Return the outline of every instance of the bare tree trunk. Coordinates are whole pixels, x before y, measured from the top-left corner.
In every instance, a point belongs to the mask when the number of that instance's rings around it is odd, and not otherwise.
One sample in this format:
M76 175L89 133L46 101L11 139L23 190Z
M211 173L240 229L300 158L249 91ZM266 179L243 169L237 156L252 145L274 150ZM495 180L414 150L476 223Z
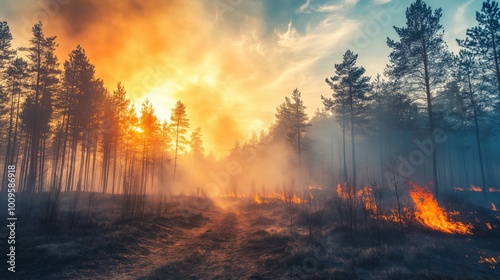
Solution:
M428 58L427 45L425 39L422 39L422 45L423 49L422 51L424 68L424 72L426 95L427 107L429 122L429 127L430 135L431 139L435 139L433 137L435 126L433 112L432 99L430 82L429 63ZM432 153L432 165L434 185L434 192L437 198L439 195L439 184L437 170L437 153L436 155L437 148L434 140L434 145Z

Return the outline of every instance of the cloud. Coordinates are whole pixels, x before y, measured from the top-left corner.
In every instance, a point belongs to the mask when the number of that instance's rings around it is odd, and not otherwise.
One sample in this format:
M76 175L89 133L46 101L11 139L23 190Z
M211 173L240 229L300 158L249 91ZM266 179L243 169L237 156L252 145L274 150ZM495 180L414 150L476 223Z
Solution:
M299 31L291 20L284 22L284 26L268 28L263 5L260 1L231 2L237 3L223 11L217 10L212 0L200 1L141 1L135 0L119 1L73 0L59 6L58 12L45 23L45 35L58 35L58 56L60 61L67 59L68 53L81 43L92 63L96 65L97 76L103 79L108 89L113 90L118 82L122 82L133 102L139 107L144 100L150 99L160 119L169 119L171 108L178 99L185 103L192 128L202 127L207 150L222 156L238 140L245 140L252 132L267 128L274 119L275 108L297 87L302 91L305 101L311 112L321 105L320 95L329 93L323 81L327 74L318 71L318 65L335 63L331 56L339 52L338 45L354 33L359 21L345 18L339 12L319 13ZM12 8L13 18L38 12L40 8L26 0L20 0ZM315 6L312 0L303 5L303 11L334 10L325 6ZM343 1L347 8L358 1ZM22 26L23 22L19 21L12 26Z
M381 4L386 4L392 1L393 0L374 0L372 1L376 4L383 5Z
M309 11L307 11L308 8L312 0L306 0L306 3L305 3L299 7L296 11L298 13L309 13Z

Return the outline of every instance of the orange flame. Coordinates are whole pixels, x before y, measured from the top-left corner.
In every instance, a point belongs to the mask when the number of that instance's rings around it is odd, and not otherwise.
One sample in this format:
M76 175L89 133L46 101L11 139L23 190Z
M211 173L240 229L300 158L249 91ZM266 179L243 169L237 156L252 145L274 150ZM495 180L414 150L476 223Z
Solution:
M471 185L469 190L473 192L482 192L482 188L480 187L476 187L478 186Z
M494 203L491 203L492 207L493 212L494 211L498 211Z
M496 264L499 262L500 262L500 257L496 257L494 256L490 257L486 257L480 256L479 261L479 263L485 263L489 264L489 265L491 269L495 269Z
M356 196L360 198L363 208L369 215L370 219L380 219L384 220L398 223L405 222L409 217L411 213L409 207L404 207L400 215L396 209L390 209L388 213L383 213L378 209L373 192L373 188L366 186L356 192ZM353 199L354 193L351 187L345 183L342 187L341 183L337 185L337 193L340 198L344 200Z
M322 188L321 187L313 186L308 186L307 188L310 190L322 190Z
M222 196L222 197L229 198L244 198L245 196L241 194L238 194L232 191L228 193Z
M451 234L455 233L462 234L471 234L472 225L450 220L447 213L441 208L431 192L427 189L413 184L410 190L410 195L416 207L415 218L422 224L432 229Z
M354 197L354 193L352 187L346 184L345 182L343 186L339 183L338 185L337 183L337 187L336 191L338 196L344 200L351 199Z
M372 218L376 217L379 213L375 200L373 196L373 188L369 187L365 187L360 190L356 194L360 197L363 204L365 210L369 212L371 218Z
M302 199L301 199L295 195L291 196L291 197L284 194L276 193L274 194L270 194L264 195L254 194L252 198L252 203L257 204L269 204L285 202L291 202L295 204L299 204L303 203Z

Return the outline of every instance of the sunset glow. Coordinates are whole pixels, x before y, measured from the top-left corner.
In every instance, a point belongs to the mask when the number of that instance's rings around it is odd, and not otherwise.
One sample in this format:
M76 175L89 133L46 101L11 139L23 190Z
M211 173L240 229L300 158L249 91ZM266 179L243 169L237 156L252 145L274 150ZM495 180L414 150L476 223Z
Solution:
M267 2L214 0L194 1L123 1L108 3L96 0L53 0L54 4L29 5L27 0L16 1L0 0L2 8L1 15L12 23L12 32L20 45L28 41L31 26L39 20L44 20L47 36L56 35L59 47L56 51L61 63L78 42L85 48L90 59L96 66L97 76L102 78L108 88L112 88L121 81L132 101L139 106L147 97L152 102L160 119L167 119L175 102L180 99L186 104L189 117L194 127L203 127L206 149L223 156L236 140L248 139L254 131L266 130L273 120L275 107L295 86L302 90L310 114L321 105L320 96L328 91L322 80L330 74L333 60L340 58L347 44L353 46L366 39L353 35L355 30L363 30L372 25L379 25L383 34L367 35L370 52L360 54L360 62L367 65L368 73L374 76L387 61L384 57L370 51L384 48L384 34L390 34L393 23L377 23L376 18L361 16L361 10L393 11L393 22L404 16L404 5L378 1L361 8L356 1L295 1L274 6ZM272 14L277 8L282 12Z

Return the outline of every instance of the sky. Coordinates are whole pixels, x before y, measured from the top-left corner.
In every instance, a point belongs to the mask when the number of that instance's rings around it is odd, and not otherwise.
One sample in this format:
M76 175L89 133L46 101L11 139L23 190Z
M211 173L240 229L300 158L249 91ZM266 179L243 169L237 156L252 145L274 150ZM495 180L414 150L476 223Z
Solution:
M31 34L31 27L38 21L43 21L45 36L57 36L58 47L57 54L61 64L78 44L82 46L96 69L97 77L102 78L108 89L113 90L118 82L122 82L131 98L138 108L147 98L151 101L159 118L168 120L173 106L178 99L186 104L192 130L201 126L206 150L219 156L225 154L235 143L249 138L252 133L267 129L273 121L276 108L296 87L300 90L309 115L322 106L320 96L332 94L324 79L334 75L334 64L341 62L343 54L348 48L359 54L358 64L366 68L367 74L374 77L385 69L390 51L386 45L387 37L398 39L392 27L405 25L405 10L414 1L406 0L171 0L166 1L140 0L107 1L97 0L0 0L0 19L8 22L14 37L15 46L26 46ZM445 29L445 36L451 51L458 52L455 38L465 38L466 29L475 25L475 12L481 8L481 0L456 0L450 1L428 0L430 7L443 9L442 23Z

